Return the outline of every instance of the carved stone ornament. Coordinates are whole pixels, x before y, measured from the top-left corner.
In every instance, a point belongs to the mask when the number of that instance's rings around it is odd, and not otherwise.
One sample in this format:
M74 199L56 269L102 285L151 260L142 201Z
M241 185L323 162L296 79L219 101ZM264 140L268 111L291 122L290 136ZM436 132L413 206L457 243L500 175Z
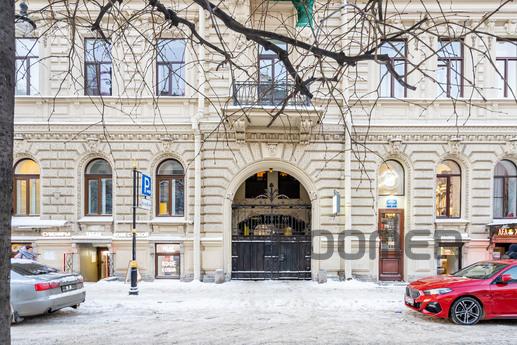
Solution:
M310 120L302 120L300 123L300 143L303 144L308 144L310 140L312 128L312 121Z
M15 134L14 139L14 152L17 153L23 152L27 152L29 148L29 144L28 142L23 135L24 134L17 133L19 134Z
M233 125L235 132L235 137L237 142L241 143L245 142L246 136L246 124L244 119L239 119L234 122Z
M461 144L462 138L458 137L453 137L449 139L447 146L447 152L452 155L456 155L460 154L461 150Z
M516 155L517 153L517 137L514 137L507 141L504 146L503 149L506 155Z
M172 150L172 146L173 142L172 138L171 138L167 136L162 136L161 139L161 143L163 152L171 152Z
M394 138L390 138L388 141L388 153L392 154L397 154L401 152L402 139L400 137L396 137Z
M100 141L98 137L96 136L91 136L86 139L86 141L87 147L90 152L98 152L99 150L100 145Z

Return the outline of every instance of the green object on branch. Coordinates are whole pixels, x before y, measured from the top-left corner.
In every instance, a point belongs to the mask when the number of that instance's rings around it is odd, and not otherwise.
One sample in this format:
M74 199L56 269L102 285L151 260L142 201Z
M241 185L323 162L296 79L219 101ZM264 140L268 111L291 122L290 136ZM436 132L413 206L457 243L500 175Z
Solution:
M313 16L313 10L314 0L278 0L281 1L291 1L296 9L298 14L297 27L303 27L312 26Z

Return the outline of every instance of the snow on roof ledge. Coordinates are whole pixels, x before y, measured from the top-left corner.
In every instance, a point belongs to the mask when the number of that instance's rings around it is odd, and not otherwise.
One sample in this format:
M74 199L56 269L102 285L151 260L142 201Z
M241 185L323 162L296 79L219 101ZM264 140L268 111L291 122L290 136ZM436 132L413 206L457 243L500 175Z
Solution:
M517 224L517 218L508 218L506 219L494 219L491 223L487 224L488 226L497 225L506 225Z
M60 227L64 226L69 225L70 222L66 220L45 220L38 217L12 217L11 222L11 226L14 228L26 229L35 228L47 228Z

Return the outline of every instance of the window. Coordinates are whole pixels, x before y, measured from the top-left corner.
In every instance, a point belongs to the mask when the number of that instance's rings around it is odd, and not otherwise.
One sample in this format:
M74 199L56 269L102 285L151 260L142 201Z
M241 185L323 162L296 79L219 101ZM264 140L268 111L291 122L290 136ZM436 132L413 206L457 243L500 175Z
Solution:
M487 279L494 276L499 272L509 266L506 264L490 262L478 262L467 267L453 274L453 276L458 277L462 277L472 279Z
M388 160L383 163L380 167L379 172L379 183L378 187L380 196L400 196L404 195L404 170L401 164L394 160Z
M101 39L85 39L85 94L92 96L100 96L98 95L108 96L112 94L112 69L111 48L111 44Z
M438 165L437 172L436 197L436 216L440 218L460 218L461 200L461 171L459 165L455 162L451 160L445 160Z
M464 51L462 41L458 40L440 40L437 52L438 58L437 74L438 90L438 97L452 97L454 98L463 97L463 69Z
M157 216L184 216L184 182L185 176L183 166L176 160L170 159L164 161L158 166L157 173L157 205Z
M259 172L255 174L248 178L245 182L245 198L249 199L253 199L258 197L258 196L266 194L268 186L267 183L267 172L263 171L264 172Z
M16 95L33 95L38 93L39 85L39 70L37 61L39 57L37 39L29 38L17 38L16 41Z
M499 73L498 84L499 97L512 97L517 90L517 42L513 41L498 41L496 45L496 65Z
M300 184L298 180L292 176L288 175L289 174L282 172L278 172L278 192L280 195L284 195L291 199L300 199Z
M494 175L494 198L493 202L494 214L494 218L517 218L517 168L515 164L508 160L503 160L498 162L495 168Z
M501 273L511 275L512 278L509 283L517 283L517 267L513 267L508 270Z
M267 105L279 105L287 98L287 81L288 75L284 64L279 59L277 55L274 51L268 50L261 46L259 46L259 53L258 57L259 69L259 82L258 93L259 103ZM277 46L287 51L287 44L279 42L272 42Z
M158 41L157 48L157 91L159 96L184 96L185 92L185 59L186 41L177 39L162 39Z
M168 244L156 244L156 255L155 253L156 261L156 269L155 274L156 278L180 278L180 244L176 243L170 243Z
M112 169L108 162L102 159L96 159L91 161L86 168L85 177L85 185L86 215L112 215Z
M406 77L406 41L386 41L381 45L379 53L388 55L395 70L400 76ZM407 89L397 81L395 77L389 72L387 66L384 64L380 64L380 88L379 92L381 97L394 97L401 98L407 96Z
M40 214L40 169L37 163L30 159L25 159L18 162L15 167L13 193L15 199L13 204L14 208L14 214L20 216L34 216Z

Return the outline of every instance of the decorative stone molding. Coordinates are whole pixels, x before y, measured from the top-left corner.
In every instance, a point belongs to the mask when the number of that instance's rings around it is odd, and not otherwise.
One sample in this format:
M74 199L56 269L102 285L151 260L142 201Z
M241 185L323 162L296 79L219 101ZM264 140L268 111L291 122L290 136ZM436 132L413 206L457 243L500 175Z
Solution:
M89 136L86 140L86 145L89 152L98 152L100 149L100 141L99 137L95 136Z
M301 144L308 144L310 141L312 129L313 122L310 120L301 120L300 125L300 136L299 140Z
M517 154L517 137L513 137L506 142L503 148L504 152L508 155L512 155Z
M19 153L23 152L27 152L29 149L29 142L26 140L24 135L20 133L18 133L14 135L14 144L13 142L14 148L14 152Z
M172 138L168 136L162 136L161 140L161 144L163 152L172 152L172 148L173 142Z
M233 127L235 131L235 138L238 143L242 143L245 142L246 138L246 124L244 119L238 119L233 123Z
M387 152L392 155L395 155L400 153L401 152L401 148L402 140L400 137L393 137L395 138L390 138L388 141L388 147Z
M315 201L318 197L318 196L317 192L313 191L312 191L308 193L310 194L309 195L311 202Z
M461 152L461 146L462 138L458 137L453 137L449 139L448 142L446 150L449 154L454 155L459 155Z

